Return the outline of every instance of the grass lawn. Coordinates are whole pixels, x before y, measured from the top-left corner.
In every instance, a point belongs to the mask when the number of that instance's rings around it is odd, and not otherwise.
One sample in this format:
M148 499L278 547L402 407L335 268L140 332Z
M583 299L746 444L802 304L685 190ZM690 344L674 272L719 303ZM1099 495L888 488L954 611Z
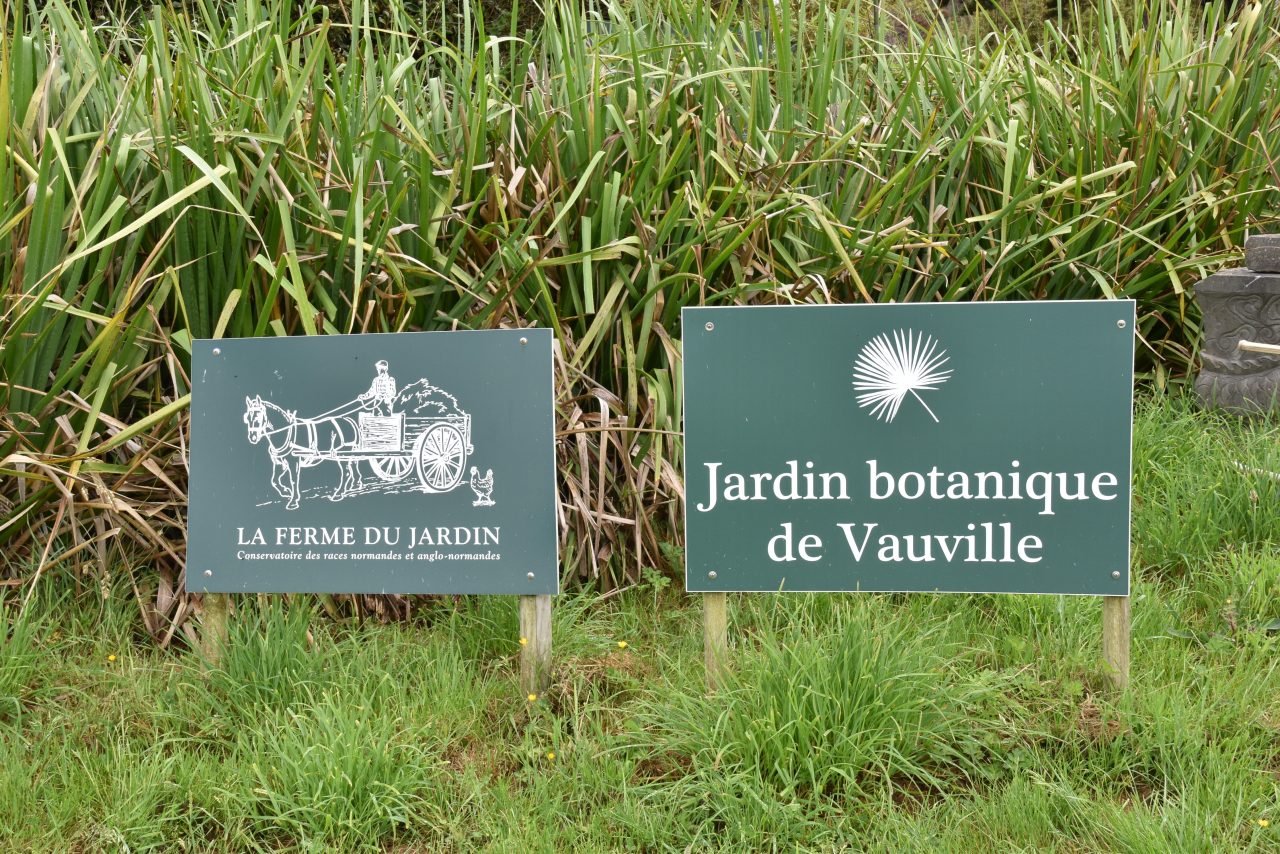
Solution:
M1280 428L1207 417L1176 399L1142 403L1135 425L1133 686L1123 697L1108 696L1099 661L1101 603L1089 598L898 595L731 596L734 686L712 697L702 693L700 613L695 602L659 576L612 598L569 592L554 607L556 675L552 691L531 701L517 690L518 631L515 598L438 599L422 603L411 625L335 625L302 599L240 597L224 668L207 675L190 652L163 652L136 640L135 607L120 589L106 597L56 571L46 576L23 618L10 607L0 652L0 849L101 851L377 850L382 851L1280 851L1280 554L1275 523L1280 484L1234 465L1280 470Z

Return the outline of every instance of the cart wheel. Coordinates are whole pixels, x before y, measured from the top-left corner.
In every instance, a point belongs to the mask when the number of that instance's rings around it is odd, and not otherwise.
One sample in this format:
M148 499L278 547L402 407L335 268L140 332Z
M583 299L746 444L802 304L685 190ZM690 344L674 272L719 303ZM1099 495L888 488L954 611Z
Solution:
M445 492L451 490L461 482L466 456L465 442L457 428L448 423L437 423L426 430L420 437L415 446L414 461L420 481L424 487L433 492Z
M386 483L396 483L403 479L414 467L413 457L407 454L402 454L395 456L369 457L368 461L375 475L382 481Z

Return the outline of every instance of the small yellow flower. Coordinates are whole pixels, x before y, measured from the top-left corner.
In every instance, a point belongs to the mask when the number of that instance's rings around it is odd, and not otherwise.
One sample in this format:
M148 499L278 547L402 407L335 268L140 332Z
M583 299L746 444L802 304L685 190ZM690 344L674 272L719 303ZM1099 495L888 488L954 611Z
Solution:
M628 647L628 643L624 640L616 642L619 649L625 649Z
M531 703L537 701L538 697L537 693L531 693L527 695L527 701Z
M521 637L519 640L519 644L522 646L526 646L528 643L528 639L525 637Z
M546 754L546 758L550 761L556 760L556 754L554 751L550 751Z
M109 654L107 657L108 662L115 662L117 657L115 654Z
M1257 823L1260 827L1264 828L1269 827L1270 823L1269 819L1262 818L1264 819L1258 819Z

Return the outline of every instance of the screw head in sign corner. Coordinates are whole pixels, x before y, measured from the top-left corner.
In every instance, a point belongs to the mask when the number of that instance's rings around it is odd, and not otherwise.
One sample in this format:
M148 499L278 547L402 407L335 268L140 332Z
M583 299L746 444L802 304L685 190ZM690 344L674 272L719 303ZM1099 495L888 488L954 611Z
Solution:
M714 322L707 322L705 325L705 330L709 332L714 330Z
M1121 575L1120 571L1112 571L1111 575L1113 579L1118 579L1122 576Z
M214 347L211 352L212 352L212 355L217 356L221 354L221 349L218 347Z
M715 571L712 571L708 572L708 578L714 581L717 577L717 573Z
M520 337L519 342L523 347L523 345L527 345L528 341L529 340L525 337Z
M527 579L531 581L535 579L535 573L531 572L527 572Z
M1119 319L1117 322L1117 327L1120 329L1124 329L1127 325L1125 319Z
M211 570L205 570L203 574L204 574L205 577L211 577L213 573L212 572Z

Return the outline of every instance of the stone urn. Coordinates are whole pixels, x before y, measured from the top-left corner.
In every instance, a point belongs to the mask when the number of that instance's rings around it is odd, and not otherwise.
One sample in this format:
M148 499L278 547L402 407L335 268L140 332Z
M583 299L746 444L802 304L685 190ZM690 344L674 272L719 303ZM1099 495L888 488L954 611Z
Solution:
M1240 414L1257 414L1280 410L1280 235L1261 235L1246 240L1246 267L1220 271L1196 285L1195 296L1203 315L1204 340L1201 354L1202 366L1193 389L1203 405L1222 408Z

